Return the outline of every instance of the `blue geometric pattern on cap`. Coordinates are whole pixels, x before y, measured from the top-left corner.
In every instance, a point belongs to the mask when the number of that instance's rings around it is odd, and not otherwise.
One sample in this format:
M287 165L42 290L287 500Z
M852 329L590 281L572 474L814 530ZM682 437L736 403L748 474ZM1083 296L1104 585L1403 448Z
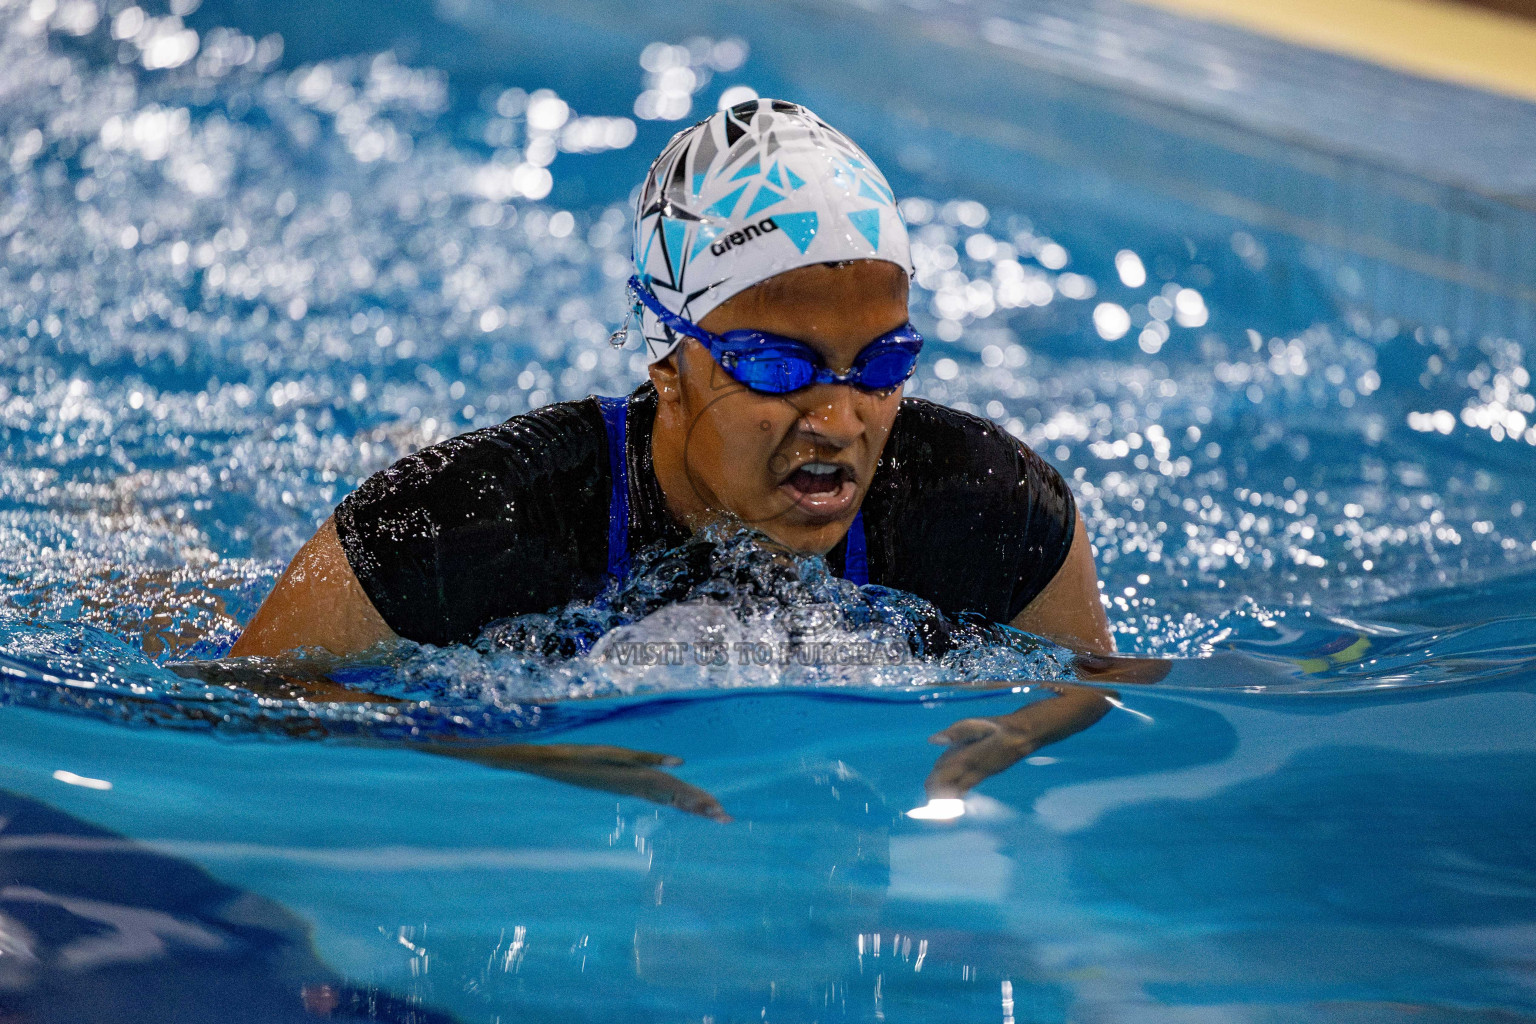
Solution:
M763 210L782 201L784 197L764 184L759 190L751 205L742 217L750 219Z
M784 182L781 173L780 166L776 163L770 170L767 176L767 180L780 188L784 188Z
M758 160L753 160L739 170L732 176L731 180L739 180L743 178L757 175L760 171L760 164Z
M645 249L639 260L637 265L642 266L648 265L651 248L654 243L656 235L652 234L646 238Z
M802 187L805 183L802 179L797 176L792 169L786 167L784 170L787 176L790 190L797 190Z
M796 246L803 254L816 236L818 225L818 215L814 210L809 212L781 214L772 217L774 222Z
M847 216L852 224L869 243L872 249L879 251L880 220L880 209L849 212Z
M683 272L687 227L682 221L671 218L664 217L662 223L664 243L667 255L671 261L673 274L680 279Z
M738 200L749 186L744 184L708 207L705 212L710 215L729 218Z
M689 254L690 261L721 233L720 229L709 225L700 225L694 244Z
M887 204L889 200L870 186L868 180L861 177L859 183L859 187L858 194L862 197L867 198L882 204Z

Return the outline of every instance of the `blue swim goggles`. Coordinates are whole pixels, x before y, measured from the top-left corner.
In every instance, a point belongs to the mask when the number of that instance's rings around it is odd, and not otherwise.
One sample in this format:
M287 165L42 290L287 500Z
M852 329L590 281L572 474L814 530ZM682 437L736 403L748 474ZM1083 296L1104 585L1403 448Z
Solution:
M756 392L781 395L815 384L846 384L873 391L893 389L912 376L923 341L910 322L873 340L861 350L847 374L837 374L824 366L818 353L803 342L767 332L748 329L732 330L718 336L665 308L638 276L630 277L627 289L634 300L651 311L662 325L675 332L698 340L733 379Z

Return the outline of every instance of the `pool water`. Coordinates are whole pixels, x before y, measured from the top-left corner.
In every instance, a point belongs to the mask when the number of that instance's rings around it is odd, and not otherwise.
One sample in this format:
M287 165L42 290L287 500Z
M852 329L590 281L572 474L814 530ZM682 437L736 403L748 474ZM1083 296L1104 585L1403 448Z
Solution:
M1531 387L1531 210L1510 175L1487 187L1383 160L1391 134L1373 126L1365 157L1275 137L1116 81L1111 32L1152 47L1167 19L1101 1L1070 17L1002 6L720 4L637 13L617 3L251 4L233 0L140 9L117 0L0 1L0 803L0 1009L38 1020L381 1019L735 1021L1428 1021L1536 1017L1536 394ZM1067 671L1060 650L977 629L950 655L889 665L626 663L618 641L729 642L777 649L807 634L853 643L902 641L923 609L898 595L860 593L807 561L790 588L764 599L740 542L730 605L575 607L494 630L472 648L406 648L335 676L392 702L317 703L187 664L222 657L296 549L360 480L418 446L555 401L630 390L642 360L606 344L622 313L629 192L665 139L740 86L805 101L861 142L887 171L914 233L914 318L930 342L909 392L988 416L1031 444L1071 479L1092 535L1120 650L1175 659L1162 683L1118 688L1122 704L1093 727L984 782L951 820L912 818L939 749L926 740L960 718L1008 713ZM424 738L623 745L683 757L673 775L718 797L733 823L419 751ZM1098 78L1059 57L1076 33L1093 41ZM574 660L529 650L528 636L580 641ZM1194 63L1214 61L1223 40L1201 36Z

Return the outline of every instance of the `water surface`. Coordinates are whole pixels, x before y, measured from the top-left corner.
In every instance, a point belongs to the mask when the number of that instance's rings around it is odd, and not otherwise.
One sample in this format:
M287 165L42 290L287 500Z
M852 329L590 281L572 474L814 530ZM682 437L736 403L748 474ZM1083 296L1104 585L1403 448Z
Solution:
M377 19L328 3L289 25L235 3L169 10L13 0L0 16L0 558L1 786L195 864L302 917L330 971L466 1020L600 1020L1431 1020L1536 1013L1531 981L1536 537L1528 296L1460 270L1423 292L1423 274L1477 262L1453 227L1403 265L1162 186L1133 168L1027 145L959 93L927 110L871 95L864 57L796 64L790 41L842 38L855 15L840 7L764 8L754 20L682 29L666 13L451 4ZM560 399L627 392L641 377L641 357L605 344L621 313L630 189L667 136L740 85L807 101L862 143L889 173L914 233L914 318L931 341L910 392L996 419L1070 478L1092 534L1120 649L1177 659L1170 675L1082 734L983 784L958 821L910 819L937 751L925 739L959 718L1003 713L1040 694L1022 684L1063 670L1054 653L977 638L961 658L879 669L657 666L536 658L499 646L402 652L343 680L410 703L322 704L185 677L172 664L222 656L294 551L360 480L419 446ZM737 821L726 826L626 799L420 753L404 744L423 735L614 744L683 756L677 775L715 794ZM1117 93L1067 76L1029 109L1067 124L1185 151L1191 175L1230 173L1231 128L1189 144L1186 121L1145 117ZM728 616L695 607L624 627L626 638L787 640L799 627L774 605ZM1314 194L1317 222L1345 224L1359 194L1403 192L1406 173L1359 164ZM850 640L898 627L849 615L866 604L809 569L809 596ZM1283 185L1335 164L1262 141L1241 156ZM599 637L613 622L577 608L553 625ZM1012 67L978 49L975 83L1014 81ZM1431 210L1463 210L1453 185L1413 192ZM967 690L966 681L1013 678L1020 692ZM918 48L914 80L944 73ZM969 101L974 119L930 117ZM103 849L102 874L132 870Z

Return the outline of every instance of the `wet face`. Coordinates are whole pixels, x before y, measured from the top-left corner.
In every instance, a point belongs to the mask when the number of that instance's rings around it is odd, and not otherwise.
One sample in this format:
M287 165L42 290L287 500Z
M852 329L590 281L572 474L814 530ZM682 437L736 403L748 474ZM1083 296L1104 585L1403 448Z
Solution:
M735 382L698 342L688 338L672 355L650 369L660 400L652 440L655 469L672 514L694 530L724 514L735 516L796 551L823 554L838 544L863 500L898 410L902 388L876 393L845 385L815 385L784 395L761 395ZM789 271L736 296L707 315L700 325L715 334L748 327L800 340L817 352L827 367L844 374L869 341L907 322L907 280L903 269L885 261L863 260L839 265L818 265Z

